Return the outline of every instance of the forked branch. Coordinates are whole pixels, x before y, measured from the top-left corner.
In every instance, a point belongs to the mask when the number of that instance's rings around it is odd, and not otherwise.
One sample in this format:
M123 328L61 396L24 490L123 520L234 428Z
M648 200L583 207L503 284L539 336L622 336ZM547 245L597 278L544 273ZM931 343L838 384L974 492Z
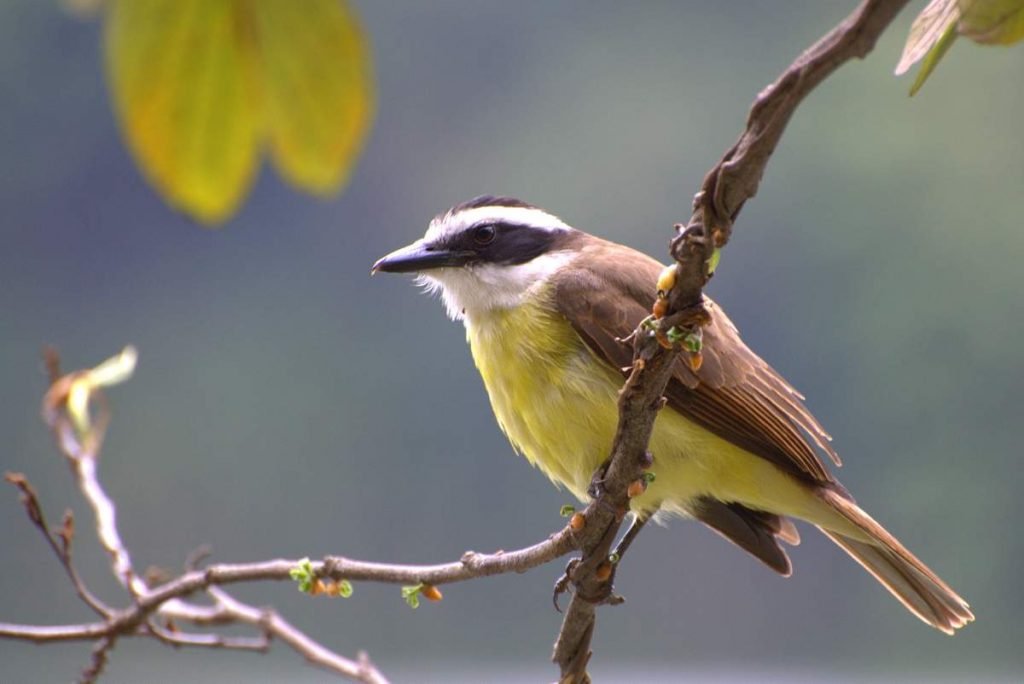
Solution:
M97 537L111 560L111 570L131 600L126 608L114 608L92 595L72 563L73 518L67 513L59 530L51 531L35 489L21 473L6 473L6 480L18 489L27 515L44 537L65 570L79 597L99 616L95 622L49 626L0 623L0 637L37 642L83 641L94 642L91 661L81 674L80 682L93 682L101 675L113 647L121 638L152 638L169 645L265 652L274 638L287 644L311 662L360 683L383 684L387 681L363 653L355 659L344 658L301 631L272 609L258 608L241 602L222 588L226 585L258 581L294 581L294 571L304 562L299 559L280 559L254 563L214 564L198 569L196 559L187 562L184 574L158 583L137 572L117 527L116 507L99 480L98 460L110 414L101 388L130 374L116 365L134 365L134 351L127 351L94 369L61 375L55 352L47 353L53 382L43 401L43 415L72 471L79 490L93 511ZM524 572L572 551L578 545L573 530L567 526L543 541L523 549L486 554L468 551L458 561L434 565L403 565L379 563L332 556L307 564L316 578L431 586L505 573ZM183 627L208 628L233 624L249 625L257 631L256 637L230 637L207 631L186 631ZM201 593L209 600L200 604L189 599Z

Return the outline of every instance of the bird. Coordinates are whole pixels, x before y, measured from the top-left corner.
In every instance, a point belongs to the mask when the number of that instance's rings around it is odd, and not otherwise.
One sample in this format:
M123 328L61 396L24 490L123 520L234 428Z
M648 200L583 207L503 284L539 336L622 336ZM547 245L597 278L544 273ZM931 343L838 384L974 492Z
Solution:
M617 397L632 362L632 347L623 342L651 312L662 264L638 251L573 228L552 213L513 197L484 195L456 205L431 220L424 237L377 260L371 272L410 273L428 292L439 295L450 318L463 323L471 352L498 423L516 451L558 485L585 502L593 475L609 455L617 423ZM801 541L793 519L809 522L858 562L918 618L948 635L975 619L967 602L860 507L823 462L822 455L841 465L828 433L804 405L804 397L742 341L735 325L709 296L702 297L711 321L702 329L702 362L698 368L677 358L649 444L656 479L629 504L637 519L680 517L698 520L787 578L793 569L785 547Z

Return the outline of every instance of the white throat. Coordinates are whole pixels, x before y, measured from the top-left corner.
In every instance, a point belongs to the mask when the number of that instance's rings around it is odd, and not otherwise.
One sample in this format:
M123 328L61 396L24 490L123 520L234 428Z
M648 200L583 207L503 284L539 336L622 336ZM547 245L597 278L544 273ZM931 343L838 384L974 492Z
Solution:
M416 281L431 293L439 293L445 306L448 316L454 320L471 319L494 310L515 308L532 296L547 283L551 276L578 256L578 252L564 250L544 254L522 264L504 265L486 263L457 268L443 268L420 273Z

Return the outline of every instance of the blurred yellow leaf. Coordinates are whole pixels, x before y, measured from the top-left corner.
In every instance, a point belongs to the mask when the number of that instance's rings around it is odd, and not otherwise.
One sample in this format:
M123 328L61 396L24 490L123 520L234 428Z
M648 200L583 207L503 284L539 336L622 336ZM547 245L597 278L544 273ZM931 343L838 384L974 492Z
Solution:
M959 27L959 33L981 44L998 44L1005 45L1017 42L1024 38L1024 0L959 0L961 15Z
M978 43L1007 45L1024 39L1024 0L932 0L913 22L902 56L895 70L896 75L904 74L913 64L923 59L922 65L910 91L911 96L917 92L953 43L957 35L962 35Z
M321 195L336 191L347 178L368 131L373 111L374 94L368 46L352 12L339 0L108 0L106 45L107 67L116 111L130 148L146 177L169 203L207 224L220 223L232 215L251 186L264 148L271 149L273 161L285 178L301 188Z
M243 48L245 25L236 18L236 4L228 0L116 0L111 3L107 26L107 65L117 111L130 146L145 175L169 203L208 223L221 222L233 213L250 185L257 166L260 125L260 101Z
M369 50L350 10L336 0L263 0L251 4L258 33L263 64L263 82L267 95L267 112L271 150L278 170L296 185L317 193L330 193L346 181L366 135L373 111L373 87L368 58Z
M73 374L67 396L67 406L69 415L79 435L84 436L91 432L92 428L89 406L92 397L96 390L122 383L129 379L134 372L138 357L137 350L129 345L118 355L106 360L92 369Z

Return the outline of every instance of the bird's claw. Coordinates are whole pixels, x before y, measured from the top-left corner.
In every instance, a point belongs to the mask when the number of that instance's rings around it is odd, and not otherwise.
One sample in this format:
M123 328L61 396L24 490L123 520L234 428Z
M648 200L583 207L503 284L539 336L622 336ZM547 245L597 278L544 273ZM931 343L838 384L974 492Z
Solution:
M587 490L588 495L594 499L598 499L604 492L604 483L608 468L610 464L610 458L601 464L594 472Z
M602 582L599 589L593 594L582 593L577 586L576 593L581 599L596 605L606 604L611 605L619 605L625 602L625 598L620 595L614 593L614 567L611 575L606 581ZM582 558L573 558L568 563L563 574L555 583L552 596L552 602L557 612L562 613L559 601L561 595L570 591L573 573L582 561Z
M571 575L577 565L581 562L581 558L573 558L567 564L563 575L558 579L554 585L552 597L553 604L557 612L562 613L559 603L559 596L569 591L571 580Z

